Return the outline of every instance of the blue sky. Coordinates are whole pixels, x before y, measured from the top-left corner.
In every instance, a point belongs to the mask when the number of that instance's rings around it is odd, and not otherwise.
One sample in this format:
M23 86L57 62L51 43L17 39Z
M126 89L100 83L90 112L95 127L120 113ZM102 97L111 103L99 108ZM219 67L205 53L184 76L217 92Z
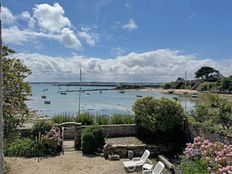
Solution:
M12 0L2 1L4 8L2 11L3 29L3 42L18 52L22 61L35 71L30 80L46 80L50 81L59 80L74 80L78 72L74 67L83 67L86 71L86 80L117 81L163 81L174 80L179 76L183 75L183 71L189 71L189 78L193 78L196 69L204 65L208 65L213 66L221 71L225 75L231 74L232 44L232 1L228 0L153 0L139 1L141 0L93 0L57 1L27 0L26 4L21 1ZM44 72L49 72L49 78L45 78ZM190 67L188 66L194 62L194 66ZM29 63L33 58L34 64ZM96 77L97 74L103 78ZM66 71L70 72L64 75ZM75 63L70 64L73 60Z

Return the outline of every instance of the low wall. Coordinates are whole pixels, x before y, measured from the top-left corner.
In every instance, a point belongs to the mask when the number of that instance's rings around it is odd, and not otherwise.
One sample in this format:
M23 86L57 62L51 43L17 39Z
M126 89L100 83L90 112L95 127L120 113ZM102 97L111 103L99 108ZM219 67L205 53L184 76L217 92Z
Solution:
M135 136L136 134L135 124L129 124L127 125L123 124L121 125L101 125L100 127L104 128L103 129L104 136L108 138L115 137L122 137L131 136ZM75 127L66 127L64 133L64 139L74 139L74 135ZM79 129L76 131L80 131L89 126L81 126L81 130Z
M198 125L195 125L186 121L185 124L185 130L186 138L186 142L193 142L194 137L200 136L201 137L205 139L207 139L213 142L219 141L224 143L225 144L232 144L232 136L226 135L222 133L209 130L207 130L207 128L202 127Z
M118 125L102 125L101 127L103 128L103 132L106 138L107 137L109 138L114 137L119 137L134 136L136 135L136 131L135 124L122 124Z
M100 125L100 127L102 127L104 135L108 138L115 137L121 137L134 136L136 135L136 131L135 124L122 124L118 125ZM79 126L75 128L74 135L74 141L75 147L76 149L80 149L81 145L81 131L85 128L89 126Z
M116 144L112 145L106 144L104 147L104 156L107 160L108 159L108 155L116 154L120 156L120 158L128 158L128 151L133 151L133 156L136 157L141 157L141 156L144 152L146 149L150 151L150 156L157 156L161 154L164 155L168 156L172 154L172 152L175 152L175 146L171 143L166 143L168 144L156 145L148 145L144 144L140 145L136 145L132 144L128 145Z

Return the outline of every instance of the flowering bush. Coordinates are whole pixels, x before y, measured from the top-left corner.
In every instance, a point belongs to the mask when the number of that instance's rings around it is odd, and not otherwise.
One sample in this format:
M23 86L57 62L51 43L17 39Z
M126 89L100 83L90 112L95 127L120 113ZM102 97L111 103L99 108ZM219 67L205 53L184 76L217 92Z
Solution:
M187 146L184 151L185 158L191 160L201 160L205 162L208 168L208 171L212 174L232 174L232 145L226 145L220 142L217 142L213 143L208 140L204 140L204 139L200 137L196 137L195 139L194 137L194 143L187 143Z
M34 137L37 139L24 138L20 138L16 139L12 142L5 144L4 150L4 154L7 156L14 156L31 157L35 157L51 155L55 155L60 153L62 149L61 145L62 141L60 133L60 129L58 128L53 127L47 134L48 135L43 135L38 137Z
M56 127L52 127L50 131L49 131L47 135L48 139L50 139L56 141L58 145L61 145L62 140L60 130L60 128Z

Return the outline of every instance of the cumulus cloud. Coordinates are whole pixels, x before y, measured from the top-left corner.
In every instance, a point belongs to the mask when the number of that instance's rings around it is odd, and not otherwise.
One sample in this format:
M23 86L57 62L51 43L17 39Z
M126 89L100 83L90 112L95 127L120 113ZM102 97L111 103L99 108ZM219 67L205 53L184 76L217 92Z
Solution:
M61 42L65 44L68 48L77 48L81 47L81 44L79 40L76 36L73 31L68 28L64 28L63 30L62 28L60 39Z
M12 13L8 8L3 6L2 8L1 6L1 16L3 24L11 24L15 22L15 18Z
M124 54L125 52L126 51L119 47L115 47L117 48L112 48L111 51L112 56L113 55L120 56Z
M93 46L95 46L96 42L96 40L94 36L85 31L80 31L78 34L79 37L84 39L88 45Z
M18 15L13 15L10 10L4 7L2 15L4 19L10 26L3 28L3 39L4 43L10 44L14 44L18 45L27 42L31 42L35 39L44 38L53 40L58 41L63 44L68 48L79 49L81 45L80 41L75 32L70 28L71 24L70 20L64 16L64 11L62 7L58 3L54 3L54 5L44 4L37 4L33 10L33 16L28 11L24 11ZM85 35L82 34L85 38L88 43L95 46L95 41L91 35L90 36L87 31ZM20 25L16 25L21 22L26 21L28 26L27 27ZM36 24L39 27L35 27Z
M66 58L54 57L50 57L45 55L33 54L28 54L22 53L17 55L24 63L32 69L32 75L27 79L30 81L76 81L79 74L79 69L82 68L84 81L114 81L119 82L123 81L132 82L165 82L175 80L179 77L183 77L186 70L188 73L188 78L190 79L194 78L194 72L202 66L211 66L219 70L224 75L232 74L232 61L220 62L210 59L198 59L192 55L186 55L179 51L166 49L159 49L153 51L141 53L131 53L127 55L109 59L104 59L91 57L75 56ZM228 65L226 69L224 65Z
M33 28L36 22L34 18L32 17L28 11L23 11L19 17L20 18L23 20L25 20L28 24L29 28Z
M59 40L60 37L56 35L47 33L37 32L33 31L29 29L22 30L20 29L16 26L14 26L7 28L3 28L3 39L4 43L10 44L9 43L13 44L17 44L19 45L37 38L44 38L56 40Z
M17 26L13 26L8 28L3 28L3 39L4 43L10 44L8 43L17 44L19 45L37 38L45 38L50 39L59 40L59 37L56 35L43 33L41 32L36 32L28 29L24 30L19 29Z
M33 10L33 17L37 19L39 26L43 29L50 32L60 32L62 28L67 27L65 26L70 26L71 24L70 20L66 17L64 16L64 12L63 8L58 4L60 3L54 3L54 5L53 6L48 4L37 4Z
M130 31L137 29L138 27L134 20L132 19L130 19L128 23L123 25L122 24L122 28Z

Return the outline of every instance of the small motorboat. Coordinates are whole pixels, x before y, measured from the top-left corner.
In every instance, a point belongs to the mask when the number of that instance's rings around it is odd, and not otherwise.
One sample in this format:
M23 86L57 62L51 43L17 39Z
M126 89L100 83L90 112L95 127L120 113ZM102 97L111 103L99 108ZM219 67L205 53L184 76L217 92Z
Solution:
M46 95L42 95L41 98L45 99L46 97Z
M125 91L119 91L119 93L125 93Z
M64 92L60 92L61 95L66 95L68 93Z
M44 104L51 104L51 101L50 100L46 100L45 99Z
M144 97L141 95L136 95L136 97Z

